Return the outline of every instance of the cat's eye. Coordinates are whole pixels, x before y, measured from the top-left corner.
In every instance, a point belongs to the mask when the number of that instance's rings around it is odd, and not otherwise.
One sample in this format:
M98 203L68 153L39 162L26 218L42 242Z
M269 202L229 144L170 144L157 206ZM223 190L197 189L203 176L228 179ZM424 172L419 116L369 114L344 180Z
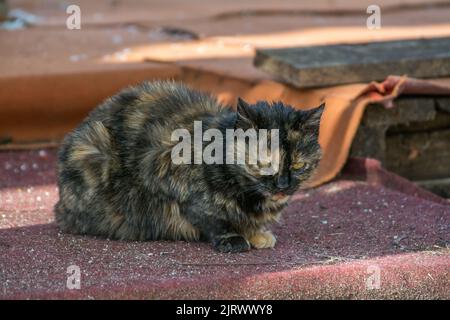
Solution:
M297 162L292 164L292 169L297 170L299 170L305 167L306 165L306 163L301 161Z

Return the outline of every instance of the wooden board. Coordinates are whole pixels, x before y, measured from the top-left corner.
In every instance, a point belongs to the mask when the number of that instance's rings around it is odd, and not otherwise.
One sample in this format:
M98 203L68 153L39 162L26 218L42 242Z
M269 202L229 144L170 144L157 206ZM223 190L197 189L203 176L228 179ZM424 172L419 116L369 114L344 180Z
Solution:
M423 132L399 134L386 137L386 142L385 165L387 169L397 173L412 180L440 179L450 177L450 129L446 130L440 130L428 132Z
M450 201L450 178L445 178L443 179L426 180L422 181L416 181L417 185L430 191L441 196L441 197L448 198Z
M429 180L434 182L433 186L441 184L434 180L450 179L450 112L447 111L450 99L443 97L403 97L395 100L395 109L386 109L381 105L374 104L367 107L353 142L350 153L351 157L371 157L380 160L387 169L412 180Z
M257 50L254 61L254 65L277 78L300 88L332 86L342 84L365 82L376 80L380 81L393 74L421 78L441 77L450 75L450 37L441 38L377 42L362 44L334 45L277 49Z

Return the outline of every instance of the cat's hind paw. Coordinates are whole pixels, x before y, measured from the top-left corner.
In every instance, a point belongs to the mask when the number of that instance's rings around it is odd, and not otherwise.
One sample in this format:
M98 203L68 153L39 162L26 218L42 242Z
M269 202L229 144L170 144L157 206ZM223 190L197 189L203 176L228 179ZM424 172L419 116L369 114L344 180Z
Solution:
M249 238L249 241L253 247L259 249L268 248L272 248L274 247L276 243L276 239L274 235L273 235L271 231L259 231Z
M248 251L251 249L250 243L242 236L237 234L227 234L218 237L214 240L213 244L216 250L227 253L234 253Z

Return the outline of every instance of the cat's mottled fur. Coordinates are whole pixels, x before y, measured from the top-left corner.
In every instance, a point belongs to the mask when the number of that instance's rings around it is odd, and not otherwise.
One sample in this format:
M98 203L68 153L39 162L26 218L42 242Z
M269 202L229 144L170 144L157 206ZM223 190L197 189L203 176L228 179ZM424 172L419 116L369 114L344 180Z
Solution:
M319 162L321 153L318 141L319 123L324 106L306 111L298 111L279 102L271 104L261 101L252 106L240 99L236 111L219 105L215 99L174 82L148 82L127 89L107 100L93 111L75 130L66 136L60 149L58 166L59 200L55 207L56 221L62 230L69 233L93 235L124 240L153 240L162 239L195 241L202 240L211 241L216 249L225 252L235 252L249 250L252 246L258 248L274 247L275 238L267 228L268 224L276 220L292 194L309 178ZM280 170L275 176L260 176L244 165L174 164L171 159L171 149L179 141L171 141L171 134L176 129L185 128L192 132L194 120L202 121L204 129L217 128L223 132L228 128L279 129L280 143Z

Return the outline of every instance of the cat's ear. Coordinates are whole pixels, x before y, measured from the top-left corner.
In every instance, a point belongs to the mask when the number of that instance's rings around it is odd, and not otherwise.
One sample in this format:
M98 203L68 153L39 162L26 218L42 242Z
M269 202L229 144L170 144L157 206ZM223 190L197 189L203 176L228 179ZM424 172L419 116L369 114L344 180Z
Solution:
M320 122L323 112L325 109L325 103L322 103L321 105L317 107L306 111L305 120L305 124L312 126L319 126Z
M296 120L293 126L295 129L313 132L314 134L318 135L319 131L320 124L321 118L325 108L325 103L323 103L319 106L305 111L301 110L296 111L297 115Z
M238 97L237 106L237 115L235 127L238 128L246 129L254 127L254 110L253 110L251 105L244 101L242 98Z

